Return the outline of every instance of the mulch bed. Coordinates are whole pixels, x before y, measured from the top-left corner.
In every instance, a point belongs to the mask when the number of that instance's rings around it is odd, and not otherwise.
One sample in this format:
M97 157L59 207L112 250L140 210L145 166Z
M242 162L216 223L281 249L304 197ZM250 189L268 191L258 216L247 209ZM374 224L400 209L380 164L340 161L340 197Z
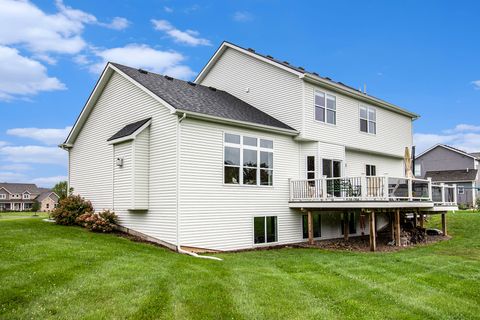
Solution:
M365 235L366 236L351 237L347 242L343 239L334 239L317 241L312 245L305 243L298 244L298 247L311 248L318 248L330 250L349 251L354 251L365 252L370 251L369 236ZM383 237L377 238L377 251L382 252L392 252L402 250L408 248L430 244L442 241L448 240L452 237L440 235L427 235L425 240L421 243L406 245L408 246L395 246L388 243L392 240Z

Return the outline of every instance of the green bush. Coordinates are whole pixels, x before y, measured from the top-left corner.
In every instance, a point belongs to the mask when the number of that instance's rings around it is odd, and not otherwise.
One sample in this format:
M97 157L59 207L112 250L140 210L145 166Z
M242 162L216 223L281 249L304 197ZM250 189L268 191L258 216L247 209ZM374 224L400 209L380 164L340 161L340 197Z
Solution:
M104 211L98 214L96 213L88 212L81 215L76 219L76 223L86 228L91 231L96 232L108 233L113 231L117 221L117 217L114 212L108 210L104 210Z
M85 199L78 195L70 195L60 201L57 207L52 213L52 217L57 224L66 225L72 225L76 224L76 219L84 213L93 212L93 207L90 201L85 200Z
M479 212L480 210L480 198L477 198L476 201L476 208Z

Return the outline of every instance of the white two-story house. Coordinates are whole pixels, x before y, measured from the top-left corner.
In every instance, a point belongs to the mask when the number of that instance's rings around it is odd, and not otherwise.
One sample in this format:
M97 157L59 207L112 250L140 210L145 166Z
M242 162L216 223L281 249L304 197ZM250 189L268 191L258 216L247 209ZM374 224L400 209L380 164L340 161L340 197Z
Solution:
M404 149L412 147L412 122L419 116L404 109L319 75L230 43L224 42L192 83L113 63L108 64L62 147L69 152L69 183L74 191L92 202L96 210L109 209L118 213L122 227L151 237L172 248L196 248L214 250L233 250L359 235L369 233L373 250L375 246L375 230L395 223L398 238L400 214L406 211L422 213L437 211L449 210L443 205L453 203L446 185L440 190L428 180L405 178ZM441 192L443 196L435 198L436 192Z

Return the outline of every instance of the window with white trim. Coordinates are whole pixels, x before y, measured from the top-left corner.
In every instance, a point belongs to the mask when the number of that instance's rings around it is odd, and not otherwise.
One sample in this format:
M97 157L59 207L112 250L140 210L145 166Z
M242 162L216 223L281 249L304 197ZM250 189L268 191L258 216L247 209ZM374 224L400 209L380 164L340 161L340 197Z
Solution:
M277 242L277 216L263 216L261 217L254 217L254 243L257 244Z
M269 186L273 185L273 141L254 137L225 133L224 138L224 183L229 184L252 185Z
M366 176L376 176L376 167L375 165L371 165L367 164L366 167Z
M315 120L331 124L336 124L336 97L332 95L319 91L315 91Z
M463 195L465 192L464 186L458 186L458 194L459 194Z
M30 194L26 193L23 194L23 199L30 199Z
M0 199L6 199L6 197L7 199L6 194L0 194Z
M376 134L376 108L369 106L361 106L360 109L360 131L363 132L372 134Z

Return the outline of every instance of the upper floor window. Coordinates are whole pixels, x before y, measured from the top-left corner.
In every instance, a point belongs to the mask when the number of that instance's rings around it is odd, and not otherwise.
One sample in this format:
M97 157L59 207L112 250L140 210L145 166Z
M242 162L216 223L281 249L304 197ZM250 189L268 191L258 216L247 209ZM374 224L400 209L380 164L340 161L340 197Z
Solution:
M360 130L363 132L367 133L376 134L376 110L374 107L366 106L361 106L360 109Z
M0 194L0 199L6 199L6 197L7 199L6 194Z
M231 134L226 133L224 137L224 183L229 184L256 185L263 185L268 186L273 185L273 141L254 137Z
M23 199L30 199L30 194L25 193L24 195L23 193Z
M315 120L331 124L336 124L336 97L332 95L319 91L315 91Z
M366 168L366 176L376 176L376 166L374 165L368 165L367 163Z

